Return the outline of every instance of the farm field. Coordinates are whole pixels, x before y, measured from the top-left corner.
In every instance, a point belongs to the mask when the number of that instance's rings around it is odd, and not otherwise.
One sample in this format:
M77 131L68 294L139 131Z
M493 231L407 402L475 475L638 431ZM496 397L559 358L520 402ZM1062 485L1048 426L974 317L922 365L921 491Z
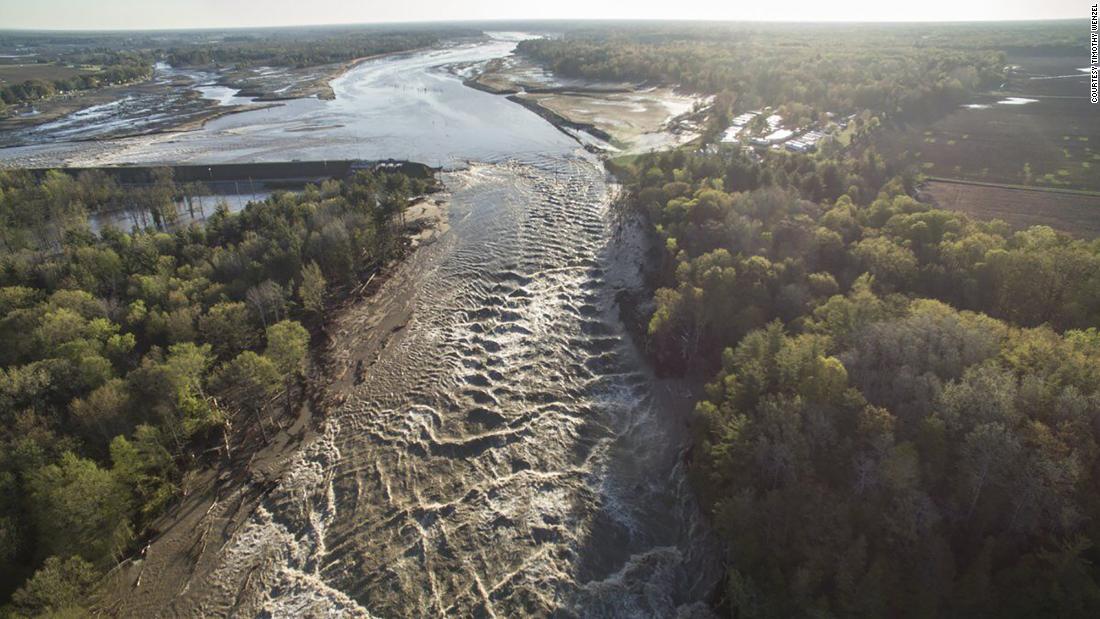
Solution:
M1082 60L1076 56L1010 58L1013 68L1010 78L1001 89L978 98L933 124L885 131L875 139L876 148L886 159L914 161L927 175L996 183L1096 190L1100 190L1100 175L1095 174L1100 162L1100 124L1097 120L1097 110L1087 99L1087 75L1079 70Z
M80 75L82 71L69 67L55 64L35 63L33 64L20 64L6 65L0 64L0 83L16 83L35 79L50 80L66 79Z
M1043 225L1079 238L1100 238L1100 194L1090 194L1022 187L1014 187L934 179L925 183L922 189L922 198L941 208L961 212L978 219L985 220L1001 219L1016 230L1036 225Z

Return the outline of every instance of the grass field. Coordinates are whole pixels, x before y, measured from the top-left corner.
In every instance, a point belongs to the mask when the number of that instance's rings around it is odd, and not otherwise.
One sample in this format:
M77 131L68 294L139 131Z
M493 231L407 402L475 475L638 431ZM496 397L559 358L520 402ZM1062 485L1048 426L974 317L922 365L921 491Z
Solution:
M1100 109L1088 103L1088 75L1077 70L1084 61L1077 57L1009 58L1019 67L1002 89L974 99L975 108L961 108L932 124L884 131L874 138L877 149L887 160L909 160L919 165L927 175L997 183L1100 191L1100 123L1097 115ZM1001 103L1011 96L1035 101L1018 105Z
M0 83L16 83L34 79L50 80L65 79L81 74L83 71L55 64L20 64L18 65L0 65Z
M965 213L977 219L986 220L1001 219L1014 229L1021 229L1035 225L1045 225L1079 238L1100 238L1100 194L1096 194L954 181L942 179L934 179L926 182L922 188L923 197L941 208Z

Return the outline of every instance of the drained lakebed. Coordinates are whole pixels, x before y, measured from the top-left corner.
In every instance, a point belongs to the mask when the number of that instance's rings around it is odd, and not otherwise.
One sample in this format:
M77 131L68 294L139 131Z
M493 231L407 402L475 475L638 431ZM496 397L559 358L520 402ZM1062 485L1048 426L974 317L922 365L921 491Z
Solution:
M200 551L175 549L196 567L186 579L176 570L145 570L111 606L122 614L320 616L512 616L519 615L636 616L708 615L704 601L720 577L720 567L685 474L687 396L677 384L655 380L626 334L615 301L618 291L640 287L644 244L635 226L616 220L611 205L615 189L599 159L540 117L503 97L464 86L447 65L486 61L511 53L515 36L362 62L332 83L335 100L308 99L220 118L193 132L93 142L48 144L0 151L9 164L31 158L39 164L161 163L403 158L445 168L449 229L411 255L372 298L344 309L334 344L347 352L345 364L365 366L362 381L332 381L334 405L315 434L290 456L277 481ZM360 318L401 314L395 325Z

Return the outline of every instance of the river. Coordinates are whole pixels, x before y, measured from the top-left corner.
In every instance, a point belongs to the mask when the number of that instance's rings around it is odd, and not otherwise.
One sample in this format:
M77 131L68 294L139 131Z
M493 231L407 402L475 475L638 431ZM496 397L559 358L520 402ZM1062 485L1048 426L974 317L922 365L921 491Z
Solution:
M709 616L702 600L713 590L721 572L682 464L689 439L677 385L654 380L619 321L615 292L639 286L642 247L633 224L616 220L610 205L614 191L598 159L533 113L500 97L469 88L440 65L505 56L516 43L498 39L363 63L334 82L335 101L302 100L277 108L225 117L189 134L118 141L64 156L105 161L236 161L260 159L407 158L447 167L450 232L413 255L396 278L411 280L411 315L339 410L329 411L321 437L304 447L283 479L221 549L216 568L196 578L164 613L185 615L426 617L431 616L540 616L629 617Z
M298 99L264 109L228 115L209 121L201 130L95 141L53 141L27 146L0 148L0 165L44 167L65 164L79 166L133 163L194 163L342 159L407 159L435 166L460 167L468 160L488 162L546 154L567 154L576 148L576 142L523 108L500 97L466 87L445 66L483 61L511 53L520 37L504 35L485 42L465 43L429 51L395 55L361 63L331 82L334 100ZM64 135L79 140L82 136Z

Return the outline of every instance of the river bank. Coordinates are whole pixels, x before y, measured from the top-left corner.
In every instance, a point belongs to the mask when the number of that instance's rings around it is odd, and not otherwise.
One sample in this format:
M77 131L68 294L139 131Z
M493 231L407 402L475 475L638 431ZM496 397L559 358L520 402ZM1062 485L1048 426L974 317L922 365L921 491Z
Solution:
M460 42L430 51L394 54L383 58L364 59L329 83L337 97L331 100L308 98L284 101L266 109L226 115L205 123L201 129L124 138L106 138L88 142L68 139L19 147L0 148L0 166L20 167L96 166L135 163L219 163L265 161L398 158L423 162L434 167L461 168L467 160L495 161L514 153L559 152L573 143L547 123L505 100L464 86L441 68L456 63L477 63L512 52L516 40L491 38L487 40Z
M503 39L361 64L333 82L335 100L300 99L261 113L233 115L172 139L97 143L91 151L70 152L74 160L193 163L398 158L444 167L449 230L410 254L380 286L372 299L333 311L331 352L317 369L334 398L285 423L290 439L241 467L273 463L257 491L250 490L250 475L227 478L216 492L188 502L168 541L114 574L98 607L135 615L405 616L532 615L701 616L719 573L684 467L690 396L672 382L656 380L626 333L616 298L637 283L637 243L617 240L610 204L617 193L600 160L544 119L502 97L467 87L443 67L475 64L512 53L515 39Z
M514 55L490 61L462 80L467 87L502 96L536 113L593 151L620 154L633 154L675 147L697 138L699 134L696 111L709 103L707 98L680 92L673 88L631 83L606 82L560 77L524 58Z
M218 118L245 111L265 109L271 105L222 105L216 101L204 98L196 91L188 89L180 91L169 85L153 83L113 87L51 99L36 103L36 114L12 116L0 120L0 147L28 146L61 139L77 142L91 142L106 138L119 139L147 135L193 131Z
M301 68L283 67L272 67L233 69L223 72L217 84L237 90L237 96L251 98L256 102L278 102L313 97L324 100L336 99L331 85L332 81L365 62L436 49L427 45L414 48L379 53L358 57L342 62ZM213 66L210 70L221 70Z
M286 67L248 69L224 69L214 65L176 68L160 63L154 76L145 81L56 96L35 103L33 114L19 114L0 118L0 147L32 146L62 139L71 142L93 142L105 139L119 139L176 134L201 130L210 122L230 115L267 109L291 101L309 98L331 100L336 97L330 83L363 63L401 55L422 52L430 48L419 47L364 56L339 63L300 68Z
M578 613L703 617L719 571L705 541L708 534L684 478L692 394L676 381L660 381L647 369L617 316L620 292L638 287L642 274L637 256L646 241L639 226L618 222L606 209L614 191L594 156L541 164L478 164L443 175L447 191L446 220L436 199L409 207L419 249L333 307L312 379L322 395L245 464L245 472L187 500L168 530L137 559L113 573L96 608L121 615L371 616Z
M222 454L229 454L204 469L189 472L185 478L180 501L152 525L154 533L137 555L123 561L106 576L95 594L91 611L112 616L160 616L173 610L183 614L204 614L201 606L192 606L193 585L217 569L226 543L247 523L273 488L290 473L302 448L323 437L328 412L342 406L359 379L351 369L359 361L377 358L393 333L398 332L409 319L412 311L409 262L417 260L421 249L437 241L449 229L446 193L419 197L408 208L404 217L408 242L406 252L332 303L326 314L331 315L314 335L307 378L297 385L297 404L292 411L281 406L283 395L275 397L268 407L274 428L262 429L242 418L226 432Z

